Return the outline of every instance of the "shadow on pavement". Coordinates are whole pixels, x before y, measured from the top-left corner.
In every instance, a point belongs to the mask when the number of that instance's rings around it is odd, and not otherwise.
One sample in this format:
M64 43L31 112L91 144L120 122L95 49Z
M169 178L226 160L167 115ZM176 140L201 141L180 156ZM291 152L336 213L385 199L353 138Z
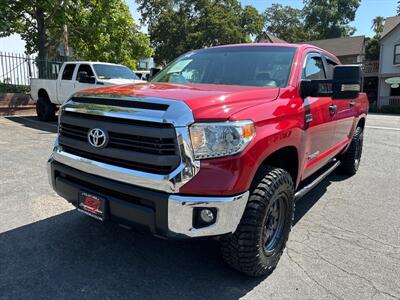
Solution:
M5 118L16 123L18 123L24 126L25 127L27 127L51 133L56 133L57 131L57 122L42 122L38 120L36 116L6 116Z
M0 298L25 299L95 298L164 299L200 299L235 299L243 296L257 286L262 279L247 278L225 266L220 257L218 243L212 240L170 241L154 238L147 234L124 229L113 223L101 224L75 211L71 211L0 234Z
M219 250L218 242L211 240L168 241L155 238L149 234L125 229L113 223L100 223L73 210L65 213L0 234L0 296L7 298L68 298L72 299L77 298L183 299L236 299L242 297L255 288L264 278L248 278L230 269L223 263ZM342 181L345 177L331 175L296 204L295 224L312 208L323 195L332 181Z
M298 221L312 208L325 193L332 182L337 182L342 181L348 179L348 176L338 175L335 171L331 174L320 183L310 192L296 202L295 214L293 224L294 227Z
M198 240L176 241L161 240L144 233L124 229L113 223L100 223L74 211L70 211L59 215L0 234L0 294L7 298L128 298L195 299L199 298L212 299L236 299L242 297L252 290L263 280L245 277L225 266L220 255L218 243L212 240ZM331 182L343 180L340 176L332 175L297 203L294 225L313 207L326 191Z

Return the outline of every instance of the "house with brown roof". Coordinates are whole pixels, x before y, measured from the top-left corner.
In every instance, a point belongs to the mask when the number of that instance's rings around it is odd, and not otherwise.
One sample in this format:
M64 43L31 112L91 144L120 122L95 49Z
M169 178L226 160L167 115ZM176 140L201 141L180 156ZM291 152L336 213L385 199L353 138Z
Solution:
M353 37L349 37L329 39L322 40L310 41L299 43L302 44L310 44L326 50L339 58L343 64L348 64L363 63L365 56L365 50L366 40L365 36L355 36ZM256 42L261 43L288 43L268 32L263 32L256 38Z
M379 66L379 61L367 61L365 53L368 40L365 36L352 36L348 37L309 41L305 42L304 43L313 45L323 49L337 56L343 64L361 64L363 68L363 90L368 96L370 103L373 104L377 102L378 98L378 88L379 80L378 76Z
M335 55L344 64L353 64L362 63L365 58L365 52L366 40L365 36L352 36L350 37L336 38L330 39L311 41L304 42L304 43L313 45L317 47L321 48Z
M272 34L268 32L264 32L257 36L257 37L255 41L258 43L287 43L287 42L281 39L280 39Z
M305 44L310 44L326 50L338 57L343 64L362 64L363 68L363 91L367 93L370 103L379 107L386 105L400 105L400 16L392 17L386 19L384 25L384 29L381 35L380 44L380 57L379 61L366 61L365 56L366 45L369 40L364 36L355 36L303 42ZM264 32L255 41L262 43L287 43L268 32Z
M382 31L380 42L380 55L379 78L379 92L378 107L386 105L400 105L400 16L396 16L394 17L390 17L385 20L383 32Z

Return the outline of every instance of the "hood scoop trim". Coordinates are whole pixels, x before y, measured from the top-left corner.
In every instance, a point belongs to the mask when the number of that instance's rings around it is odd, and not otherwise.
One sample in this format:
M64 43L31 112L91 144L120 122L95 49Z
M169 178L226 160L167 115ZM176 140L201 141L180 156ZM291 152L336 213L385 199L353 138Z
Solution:
M104 105L118 107L134 108L150 110L165 111L169 108L168 104L155 103L132 100L122 99L93 98L87 97L76 97L72 98L72 102L79 103L91 104Z

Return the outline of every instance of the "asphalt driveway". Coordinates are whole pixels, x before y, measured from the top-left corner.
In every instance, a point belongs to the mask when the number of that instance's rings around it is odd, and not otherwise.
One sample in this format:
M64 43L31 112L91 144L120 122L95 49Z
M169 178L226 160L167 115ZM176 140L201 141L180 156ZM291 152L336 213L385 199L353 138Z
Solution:
M207 240L196 240L181 242L161 240L140 232L125 229L113 223L101 223L76 212L73 207L54 193L48 184L46 172L46 161L50 153L57 125L38 122L34 117L0 117L0 299L101 299L105 298L156 299L400 299L400 116L370 115L367 122L364 152L360 172L349 179L333 174L313 191L297 203L295 223L286 250L275 272L267 278L255 279L245 277L225 266L221 259L217 242Z

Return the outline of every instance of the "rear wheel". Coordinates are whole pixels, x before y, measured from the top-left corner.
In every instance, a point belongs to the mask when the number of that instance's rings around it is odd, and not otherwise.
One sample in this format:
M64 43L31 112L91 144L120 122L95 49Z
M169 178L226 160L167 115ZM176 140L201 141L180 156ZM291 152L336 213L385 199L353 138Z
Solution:
M261 276L270 274L276 266L285 247L291 228L294 212L294 186L293 181L289 173L280 168L268 167L264 175L259 179L251 193L248 203L241 221L235 233L221 239L222 256L228 265L241 272L251 276Z
M36 109L37 115L39 120L44 121L52 121L56 119L55 113L56 111L56 105L50 102L50 101L47 96L39 96L39 98L36 104Z
M357 127L350 145L347 151L341 158L341 162L340 171L345 174L354 175L358 171L361 159L363 146L363 130L361 127Z

